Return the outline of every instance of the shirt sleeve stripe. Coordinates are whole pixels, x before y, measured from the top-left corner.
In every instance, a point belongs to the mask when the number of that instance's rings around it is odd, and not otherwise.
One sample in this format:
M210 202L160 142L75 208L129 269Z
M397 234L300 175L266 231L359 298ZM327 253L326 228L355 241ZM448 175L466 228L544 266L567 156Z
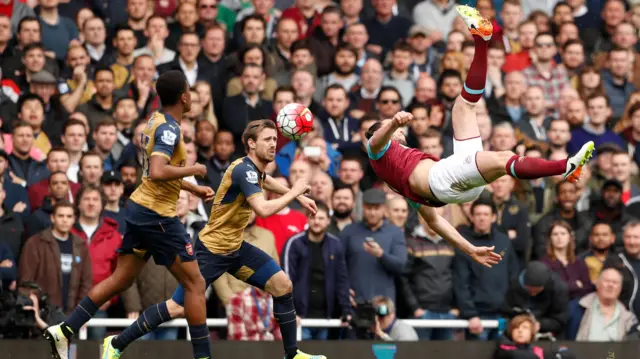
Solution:
M377 160L381 158L386 152L389 148L391 144L391 141L389 141L379 153L375 154L372 153L371 150L369 142L368 141L366 147L368 155L370 159Z

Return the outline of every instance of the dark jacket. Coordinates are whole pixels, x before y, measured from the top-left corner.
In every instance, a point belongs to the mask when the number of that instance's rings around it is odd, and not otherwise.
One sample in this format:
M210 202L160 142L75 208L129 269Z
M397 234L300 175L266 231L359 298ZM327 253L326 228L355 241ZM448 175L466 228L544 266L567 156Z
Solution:
M543 291L533 298L527 290L523 288L524 270L520 275L511 280L510 287L505 299L503 307L503 314L510 319L524 312L530 312L540 324L540 333L547 333L551 332L558 336L562 334L569 319L569 304L568 289L565 283L553 272L545 285Z
M7 288L13 281L17 279L17 270L16 257L7 245L1 242L0 243L0 263L6 260L12 262L12 267L0 267L0 291L1 293L3 288Z
M601 222L608 223L611 227L616 238L613 247L617 251L623 250L623 228L633 218L630 212L626 211L623 203L620 203L617 208L609 208L605 205L603 200L600 199L595 201L595 203L591 205L589 211L591 218L594 218L596 222Z
M332 72L334 68L334 59L336 52L336 47L333 46L323 31L321 26L317 26L313 31L311 35L308 39L311 47L317 69L317 77L319 78ZM342 38L344 32L342 29L338 35L338 39Z
M244 146L241 139L242 134L249 123L254 120L264 119L268 119L272 112L272 103L263 99L259 100L255 109L250 111L249 107L243 94L226 98L223 107L223 115L220 123L220 127L228 130L233 134L235 146L235 154L241 156L245 154ZM253 111L257 116L250 117Z
M454 307L453 276L452 267L455 250L447 241L441 238L437 241L415 233L407 237L408 259L406 272L400 279L400 292L408 308L412 313L419 308L435 312L448 312Z
M495 93L492 93L486 100L488 111L491 118L493 124L497 124L503 122L508 122L514 124L521 118L512 118L507 108L504 96L499 99L495 97ZM522 109L522 113L524 113L524 109Z
M32 213L27 219L25 225L26 237L29 238L34 235L46 229L51 227L51 221L50 217L53 212L53 206L51 202L50 198L46 197L43 202L41 207L37 210Z
M509 281L518 274L518 265L516 256L511 244L511 240L503 233L493 228L489 234L478 234L470 227L464 226L459 228L460 234L474 245L479 246L495 246L495 252L499 253L504 259L489 269L471 259L468 255L457 250L453 262L453 285L454 293L461 318L472 318L484 314L494 314L499 313L508 289Z
M22 202L26 204L27 206L23 212L19 214L23 222L31 211L30 201L27 194L27 188L12 182L8 170L5 170L4 175L2 182L3 189L5 190L6 196L4 203L5 208L12 209L17 203Z
M516 344L507 338L503 337L499 341L497 349L493 357L495 359L550 359L554 358L549 351L545 350L541 347L528 344Z
M559 208L556 206L539 220L532 229L533 239L532 259L540 259L544 257L546 253L546 248L548 231L552 223L557 220L567 220L560 216ZM587 212L576 212L574 219L566 221L572 226L575 236L576 253L580 253L584 251L588 248L589 241L588 240L593 222L593 220Z
M640 273L634 270L634 262L638 261L630 258L624 253L618 253L617 255L608 257L603 264L603 269L612 268L617 268L623 275L622 290L619 299L630 310L636 315L636 317L640 316L640 289L640 285L639 281Z
M523 267L530 257L531 237L531 226L527 209L523 204L513 196L497 207L501 214L498 218L497 223L497 229L504 233L508 236L509 230L515 230L517 234L516 238L511 240L512 246L518 259L519 267Z
M32 159L25 173L23 166L20 164L20 160L13 154L9 155L9 156L9 167L12 172L18 177L27 181L27 186L34 184L45 178L49 176L49 172L44 161L40 162Z
M520 133L532 140L537 141L546 141L546 133L550 127L550 123L552 119L551 117L544 117L543 124L544 132L541 134L545 137L540 137L539 138L530 121L530 115L526 114L516 123L515 127L520 130Z
M335 312L334 305L338 305L342 315L350 313L349 290L349 283L345 255L340 239L334 235L326 233L322 246L324 265L325 289L327 307L326 312L328 316ZM288 275L293 284L294 292L294 303L297 314L303 318L308 314L309 296L313 295L309 287L311 272L311 264L308 246L310 242L306 231L294 236L287 241L282 254L283 269Z
M5 210L5 214L0 219L0 245L5 244L8 249L15 256L14 259L17 264L18 261L18 256L20 255L24 241L25 232L23 223L20 217L16 214Z
M42 206L45 199L49 194L49 178L46 178L34 184L29 186L27 192L28 200L31 205L31 211L33 212ZM73 199L82 185L69 181L69 185L71 192L70 196L74 196L68 199Z
M589 277L589 272L586 264L581 258L576 258L574 262L564 266L559 260L551 260L548 256L540 260L544 263L564 281L568 288L569 294L569 300L580 298L587 294L591 293L594 289L593 285Z
M21 282L34 281L42 288L43 292L48 294L50 303L62 308L62 276L60 259L61 255L58 243L51 229L47 229L28 239L22 251L19 269L19 277ZM70 239L73 244L73 261L69 284L67 307L73 309L88 293L92 286L92 266L86 241L70 233Z

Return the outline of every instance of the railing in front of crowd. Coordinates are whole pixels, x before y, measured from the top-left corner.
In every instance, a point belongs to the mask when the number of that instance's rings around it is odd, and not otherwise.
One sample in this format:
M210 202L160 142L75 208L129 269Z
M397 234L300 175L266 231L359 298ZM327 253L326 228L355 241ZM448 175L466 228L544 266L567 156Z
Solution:
M403 322L415 328L443 328L458 329L469 328L468 320L454 320L410 319L404 319ZM136 321L133 319L128 319L108 318L104 319L96 318L89 321L79 332L79 337L82 341L87 339L87 327L115 327L122 328L127 327ZM297 334L298 340L302 340L302 327L313 328L340 328L344 323L339 319L301 319ZM176 319L162 324L161 327L188 327L187 319ZM227 327L227 319L207 319L206 323L208 327ZM498 320L481 320L483 328L498 328L499 324ZM187 339L190 340L190 336L187 329Z

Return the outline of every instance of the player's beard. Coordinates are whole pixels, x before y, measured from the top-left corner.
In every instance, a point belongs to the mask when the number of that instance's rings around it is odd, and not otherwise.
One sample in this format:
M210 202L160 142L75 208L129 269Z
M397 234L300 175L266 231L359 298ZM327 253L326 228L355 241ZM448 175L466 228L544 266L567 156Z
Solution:
M345 211L342 211L336 208L334 208L334 216L339 219L345 219L352 215L353 210L352 208Z

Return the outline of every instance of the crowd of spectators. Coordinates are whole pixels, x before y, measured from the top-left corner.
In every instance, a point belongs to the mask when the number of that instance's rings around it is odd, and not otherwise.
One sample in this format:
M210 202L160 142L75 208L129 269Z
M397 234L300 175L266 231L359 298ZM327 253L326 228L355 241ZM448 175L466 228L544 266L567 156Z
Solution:
M348 318L367 302L376 308L371 334L385 340L491 339L501 335L501 329L483 329L481 319L516 318L507 329L515 347L525 346L539 333L585 341L616 341L636 337L640 307L640 152L635 148L640 139L640 2L633 0L483 0L467 1L441 0L0 0L0 277L4 292L29 290L40 328L47 325L39 315L33 287L47 296L49 304L68 314L93 286L112 274L126 224L122 209L141 177L140 133L151 113L162 108L153 84L159 73L175 68L184 72L191 88L192 107L181 124L189 164L204 163L208 170L206 177L189 179L216 189L230 163L245 154L240 136L249 121L275 117L281 108L293 101L307 106L315 116L313 130L299 142L279 137L276 160L267 171L284 184L307 178L320 210L316 216L308 216L296 201L274 216L254 220L245 232L245 239L275 257L294 283L295 307L300 318ZM596 156L575 185L558 177L536 180L518 180L505 176L492 183L477 201L438 209L472 244L495 247L504 260L488 270L454 249L425 224L403 198L378 181L369 164L363 142L367 127L404 109L415 116L406 131L409 146L442 158L452 154L451 111L475 52L472 37L454 9L458 2L472 5L493 22L494 34L489 46L487 86L476 110L484 148L555 159L565 158L588 140L596 142ZM229 317L229 331L215 331L215 335L240 340L272 340L280 337L269 296L235 279L233 273L222 276L208 292L209 317ZM131 289L101 307L96 317L137 317L145 307L168 298L178 284L165 268L149 263ZM194 241L208 219L210 205L183 190L177 203L177 214ZM414 330L402 322L402 318L469 319L465 334L444 328ZM345 330L305 329L304 339L343 338ZM177 328L161 328L147 339L174 339L180 335ZM102 337L106 329L92 328L90 338Z

